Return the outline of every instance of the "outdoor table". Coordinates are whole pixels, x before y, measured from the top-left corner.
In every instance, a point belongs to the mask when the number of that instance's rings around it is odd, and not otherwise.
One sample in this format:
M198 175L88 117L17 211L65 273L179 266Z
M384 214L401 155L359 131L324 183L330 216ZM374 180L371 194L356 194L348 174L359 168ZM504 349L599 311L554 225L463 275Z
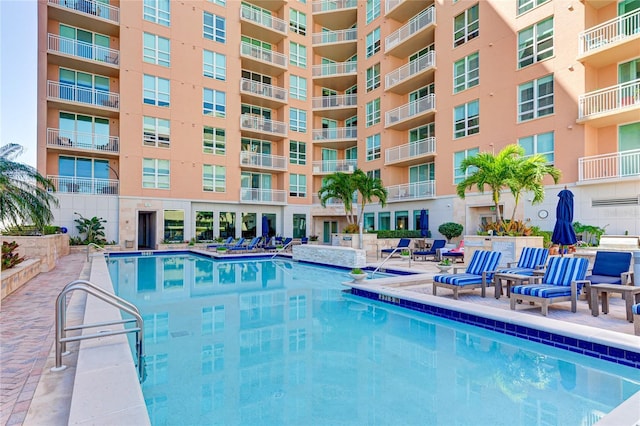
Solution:
M493 278L494 282L495 290L495 298L498 299L501 297L502 291L502 280L506 280L507 297L510 297L510 292L511 286L515 285L519 285L530 284L534 277L532 276L523 275L507 273L495 273Z
M640 303L640 286L602 283L600 284L591 284L590 289L590 296L592 315L597 317L599 315L598 308L598 295L601 295L602 305L602 310L603 314L607 314L609 311L608 293L620 293L625 302L626 318L629 322L633 322L632 304L636 303Z

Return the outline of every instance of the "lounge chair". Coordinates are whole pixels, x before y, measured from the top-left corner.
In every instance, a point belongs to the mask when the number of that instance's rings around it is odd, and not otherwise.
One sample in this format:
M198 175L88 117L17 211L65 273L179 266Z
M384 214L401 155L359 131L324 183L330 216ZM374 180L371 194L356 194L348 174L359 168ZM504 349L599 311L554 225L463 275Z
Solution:
M237 250L243 248L245 244L245 238L241 237L238 241L228 246L227 247L228 250Z
M434 261L438 249L444 248L446 244L446 240L442 239L437 239L433 241L432 246L427 250L419 250L413 252L414 259L417 257L422 256L423 260L426 260L427 256L432 256Z
M575 313L577 309L577 298L581 291L583 286L588 283L585 279L589 261L585 258L551 257L543 277L531 277L536 284L522 285L515 286L511 288L510 299L510 309L515 310L517 301L523 301L536 302L541 304L541 309L544 316L548 315L548 306L553 303L565 301L571 301L571 311Z
M589 280L591 284L598 284L602 283L627 285L632 283L633 277L633 273L630 269L632 256L631 252L619 252L597 251L593 267L591 271L591 275L586 276L585 280Z
M219 244L213 244L207 245L207 248L210 249L216 249L219 247L227 247L232 243L233 239L233 237L228 237L223 243Z
M236 251L253 251L257 249L257 246L261 240L261 237L254 237L247 246L242 245L238 247L233 247L229 250Z
M437 295L437 288L440 287L453 290L453 299L458 300L458 294L461 289L470 290L481 287L481 296L485 298L486 288L491 282L493 274L501 259L502 253L494 251L476 250L471 260L464 273L456 273L458 268L454 268L454 274L449 274L435 275L433 279L433 296Z
M456 261L459 259L464 263L464 240L461 240L458 245L458 246L451 250L443 249L440 250L440 258L448 258L452 259Z
M499 269L497 273L522 275L533 276L534 271L543 269L547 261L549 254L549 250L544 248L524 247L517 263L514 268L511 262L507 263L507 267Z
M291 248L291 244L293 240L294 239L290 237L286 237L282 242L283 250L286 250Z
M640 304L633 304L632 307L634 330L635 335L640 336Z
M307 244L308 244L309 239L307 238L309 237L302 237L301 239L301 243L302 245Z
M403 248L408 248L410 247L411 239L409 238L401 238L397 246L393 248L381 249L380 253L381 258L384 254L400 253L401 252Z

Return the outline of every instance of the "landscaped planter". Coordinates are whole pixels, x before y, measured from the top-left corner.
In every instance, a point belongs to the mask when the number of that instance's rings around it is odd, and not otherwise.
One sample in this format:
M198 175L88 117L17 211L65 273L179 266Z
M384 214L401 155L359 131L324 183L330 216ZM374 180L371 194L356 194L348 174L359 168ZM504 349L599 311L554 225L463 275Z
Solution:
M10 242L15 241L18 245L16 252L19 256L23 256L32 259L40 259L40 272L47 272L55 268L58 259L69 254L69 234L51 234L53 235L33 236L13 236L7 235L0 237L0 244L4 241Z
M2 271L1 290L0 300L3 300L7 296L19 288L40 273L40 267L41 261L38 259L27 259L16 266Z

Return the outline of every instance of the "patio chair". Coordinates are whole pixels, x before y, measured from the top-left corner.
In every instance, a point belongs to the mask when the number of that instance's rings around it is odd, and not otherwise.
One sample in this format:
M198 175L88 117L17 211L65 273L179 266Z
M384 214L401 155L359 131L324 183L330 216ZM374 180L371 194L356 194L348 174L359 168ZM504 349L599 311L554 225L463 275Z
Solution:
M403 248L408 248L410 247L411 239L409 238L401 238L397 246L393 248L389 248L383 249L379 252L381 257L385 254L399 253L401 252Z
M634 334L638 336L640 336L640 304L635 304L633 305L632 306L633 320L634 326Z
M433 296L437 295L437 288L440 287L453 290L453 298L457 301L459 290L471 290L481 287L481 296L485 298L486 288L491 282L493 274L501 259L502 253L494 251L478 250L474 252L471 260L464 273L457 273L458 268L454 268L454 274L449 274L435 275L433 278Z
M233 247L229 250L236 251L252 251L256 250L258 245L261 240L261 237L254 237L247 246L243 245L237 247Z
M227 246L227 249L230 250L238 250L239 248L243 248L245 244L245 238L243 237L241 237L234 243Z
M446 249L440 249L440 260L443 258L449 258L455 261L459 259L464 263L464 240L461 240L455 248L450 250Z
M519 259L516 265L512 266L514 262L508 262L506 268L502 268L497 271L498 273L523 275L532 276L534 271L543 269L547 261L549 254L549 250L544 248L524 247L522 251Z
M633 283L633 273L630 269L632 256L631 252L619 252L597 251L593 267L591 271L591 275L586 276L585 280L589 280L591 284L598 284L602 283L627 285Z
M300 242L302 245L307 244L308 244L309 239L307 238L309 237L302 237Z
M428 249L422 250L418 250L413 252L414 259L417 257L422 256L423 260L427 260L427 256L432 256L432 260L434 260L438 249L444 248L446 244L446 240L442 239L437 239L433 241L432 246Z
M227 247L232 243L233 239L233 237L228 237L223 243L219 244L213 244L207 245L207 248L210 249L216 249L219 247Z
M548 313L548 306L553 303L565 301L571 301L571 311L575 313L577 309L577 298L581 291L583 286L588 283L585 279L589 261L585 258L551 257L543 277L531 277L535 284L513 286L511 289L510 298L510 306L511 310L515 310L517 301L523 301L536 302L541 304L541 311L545 317Z

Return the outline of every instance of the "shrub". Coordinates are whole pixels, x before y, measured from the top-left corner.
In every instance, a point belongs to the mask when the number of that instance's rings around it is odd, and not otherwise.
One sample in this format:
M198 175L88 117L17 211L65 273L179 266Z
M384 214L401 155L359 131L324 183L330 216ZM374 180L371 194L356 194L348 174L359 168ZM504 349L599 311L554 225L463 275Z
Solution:
M16 253L13 252L18 248L18 244L15 241L9 242L4 241L2 244L1 255L1 269L4 270L11 268L17 265L25 260L25 257L21 257Z
M579 239L591 245L598 246L599 244L600 238L605 232L606 224L605 227L599 227L591 225L582 224L576 221L572 225L575 232Z
M80 234L85 234L85 237L81 244L90 244L92 243L103 246L108 241L106 241L103 223L106 223L106 220L94 216L90 219L83 217L80 213L74 213L80 217L74 220L77 223L76 227Z
M343 231L344 233L353 234L359 233L359 226L356 224L348 224L344 229Z
M451 222L446 222L439 226L438 230L441 234L447 238L447 242L450 242L451 239L462 235L463 230L463 226L457 223Z
M357 268L353 268L351 271L352 274L363 274L365 273L361 270L363 269Z
M379 231L368 232L371 233L376 233L379 239L384 238L421 238L421 234L419 230L377 230Z
M541 230L538 226L533 226L530 228L531 232L530 236L542 236L543 238L543 247L548 248L550 248L552 244L551 240L552 232L553 231L545 231Z

